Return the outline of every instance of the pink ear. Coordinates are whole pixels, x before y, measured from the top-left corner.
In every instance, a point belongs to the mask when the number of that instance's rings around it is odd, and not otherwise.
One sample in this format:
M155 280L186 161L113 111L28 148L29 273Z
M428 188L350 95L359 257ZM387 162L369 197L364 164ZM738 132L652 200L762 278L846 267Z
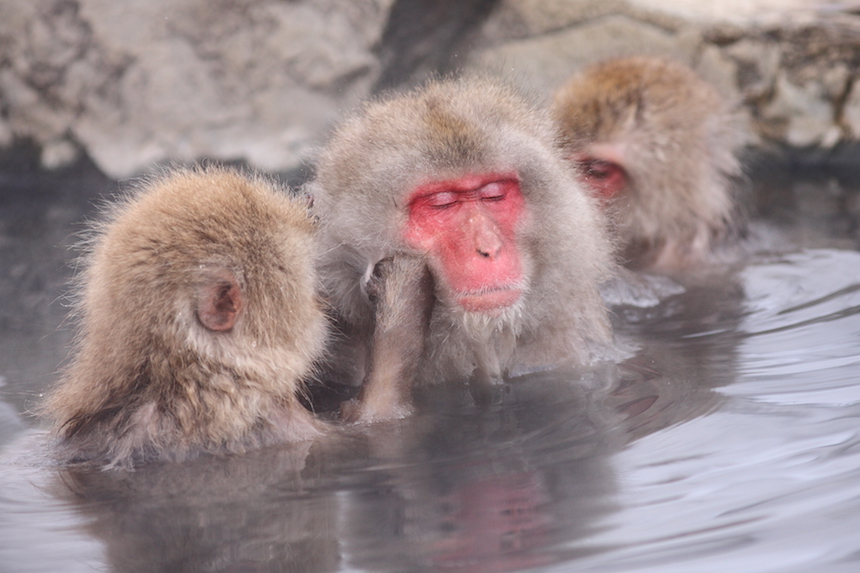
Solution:
M233 273L226 269L220 269L207 272L203 282L198 286L197 301L197 314L200 321L207 329L214 331L227 331L233 328L244 304L241 288Z

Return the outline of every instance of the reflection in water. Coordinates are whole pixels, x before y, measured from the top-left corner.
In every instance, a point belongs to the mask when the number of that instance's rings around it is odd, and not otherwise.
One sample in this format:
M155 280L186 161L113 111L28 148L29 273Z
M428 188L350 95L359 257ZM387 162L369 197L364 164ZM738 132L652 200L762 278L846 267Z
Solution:
M570 559L569 553L557 551L558 544L590 534L598 518L612 509L611 494L616 487L606 459L617 446L613 426L614 414L593 401L593 395L558 371L521 379L495 390L492 405L479 409L472 406L429 414L389 427L371 428L366 435L375 466L355 477L355 490L345 498L344 518L346 546L350 564L370 571L431 570L437 568L461 571L511 571Z
M683 292L668 292L660 304L614 307L617 333L632 350L627 361L588 372L550 371L520 377L495 388L488 404L479 406L456 392L439 389L427 393L416 417L366 428L344 427L317 443L264 450L241 456L148 466L131 473L60 470L41 457L44 434L23 414L52 379L67 340L56 328L65 309L48 305L58 292L69 227L82 214L62 198L36 196L33 205L12 202L13 212L26 212L45 234L41 239L3 219L0 291L6 298L0 342L0 571L523 571L840 571L860 571L860 382L860 254L850 250L811 249L755 258L747 264L685 279Z
M524 380L498 391L493 404L480 410L470 406L362 430L348 429L312 446L275 448L227 459L203 459L184 464L153 465L133 472L63 471L52 486L54 495L65 498L75 511L86 517L86 529L105 543L107 561L113 571L334 571L346 566L375 571L397 571L441 568L465 571L508 571L570 559L572 553L553 551L554 546L590 534L598 517L610 510L614 481L607 464L612 434L600 408L591 408L586 393L568 379L548 376L544 379Z
M741 276L747 294L739 326L735 383L717 388L725 401L715 412L635 442L612 458L612 466L626 477L617 497L619 511L611 515L605 529L587 541L612 547L611 556L580 560L581 570L678 572L721 570L764 571L860 571L860 543L855 533L860 525L860 401L858 370L860 347L860 316L854 310L860 301L860 254L852 251L812 250L763 260L744 269Z
M335 524L337 516L333 491L320 491L315 479L302 479L306 447L280 450L268 450L234 458L197 460L189 463L149 467L133 472L72 471L60 473L63 482L54 484L57 494L68 498L73 507L86 517L88 531L105 543L105 557L112 572L162 571L305 571L309 573L336 570L338 561L338 544Z

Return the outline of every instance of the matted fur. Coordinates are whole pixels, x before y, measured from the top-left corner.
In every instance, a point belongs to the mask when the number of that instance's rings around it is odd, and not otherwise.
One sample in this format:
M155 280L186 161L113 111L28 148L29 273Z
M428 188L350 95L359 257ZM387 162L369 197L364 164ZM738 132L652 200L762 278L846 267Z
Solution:
M41 410L53 421L60 455L70 461L89 461L107 466L131 466L151 459L182 460L206 452L238 452L268 444L312 438L321 431L315 420L297 401L296 394L326 342L326 320L317 297L313 255L316 230L304 200L291 199L285 190L258 176L249 177L228 168L178 169L143 183L138 189L108 207L103 221L95 226L83 262L76 307L78 338L72 361ZM233 328L222 332L205 329L196 313L202 287L225 276L234 276L241 288L243 307Z

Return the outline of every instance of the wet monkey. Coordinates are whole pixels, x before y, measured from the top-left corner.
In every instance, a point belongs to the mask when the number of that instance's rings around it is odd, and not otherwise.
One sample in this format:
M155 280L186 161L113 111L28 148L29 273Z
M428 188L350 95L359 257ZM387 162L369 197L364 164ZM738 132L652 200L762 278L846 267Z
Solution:
M629 57L600 62L575 75L555 94L552 110L559 145L565 157L578 166L581 180L599 197L612 219L624 262L630 267L665 272L675 271L704 260L715 246L735 238L741 228L732 182L742 173L735 152L744 141L736 116L715 89L683 64L656 57Z
M60 382L43 405L43 414L53 420L61 458L112 467L128 467L151 460L182 460L203 453L240 452L264 445L307 439L320 434L320 424L296 398L327 340L327 321L318 297L313 257L316 230L305 200L292 199L268 180L214 167L174 171L146 183L136 192L111 207L109 215L93 235L80 280L77 310L79 325L77 348Z
M364 382L361 401L346 410L351 419L373 420L397 417L409 411L412 386L466 380L478 387L513 370L565 361L586 362L612 339L606 313L597 286L612 273L611 248L595 201L585 192L554 148L551 118L506 84L480 78L434 81L414 91L371 102L337 129L317 162L317 178L307 186L322 224L320 275L343 346L369 358L346 370L331 361L326 368L328 379L347 385ZM379 345L369 348L379 313L407 321L425 335L416 357L401 360L393 376L379 370ZM372 303L365 287L380 270L385 288L392 284L404 294ZM426 275L415 269L415 261L426 266Z

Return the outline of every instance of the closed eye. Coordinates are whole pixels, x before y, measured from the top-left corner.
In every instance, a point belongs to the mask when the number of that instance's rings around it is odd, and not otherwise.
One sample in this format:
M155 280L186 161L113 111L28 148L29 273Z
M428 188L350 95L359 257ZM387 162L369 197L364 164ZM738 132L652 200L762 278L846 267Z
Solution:
M584 168L587 176L597 179L604 179L613 175L617 167L613 163L601 160L593 160L585 163Z
M482 187L479 192L481 201L497 202L504 200L507 194L505 184L505 182L499 181L490 183Z
M456 192L444 191L442 192L434 193L425 197L423 201L426 205L434 209L447 209L453 207L459 201L459 197Z
M496 195L492 195L488 196L482 195L481 198L482 201L495 202L501 201L505 199L505 194L500 194Z

